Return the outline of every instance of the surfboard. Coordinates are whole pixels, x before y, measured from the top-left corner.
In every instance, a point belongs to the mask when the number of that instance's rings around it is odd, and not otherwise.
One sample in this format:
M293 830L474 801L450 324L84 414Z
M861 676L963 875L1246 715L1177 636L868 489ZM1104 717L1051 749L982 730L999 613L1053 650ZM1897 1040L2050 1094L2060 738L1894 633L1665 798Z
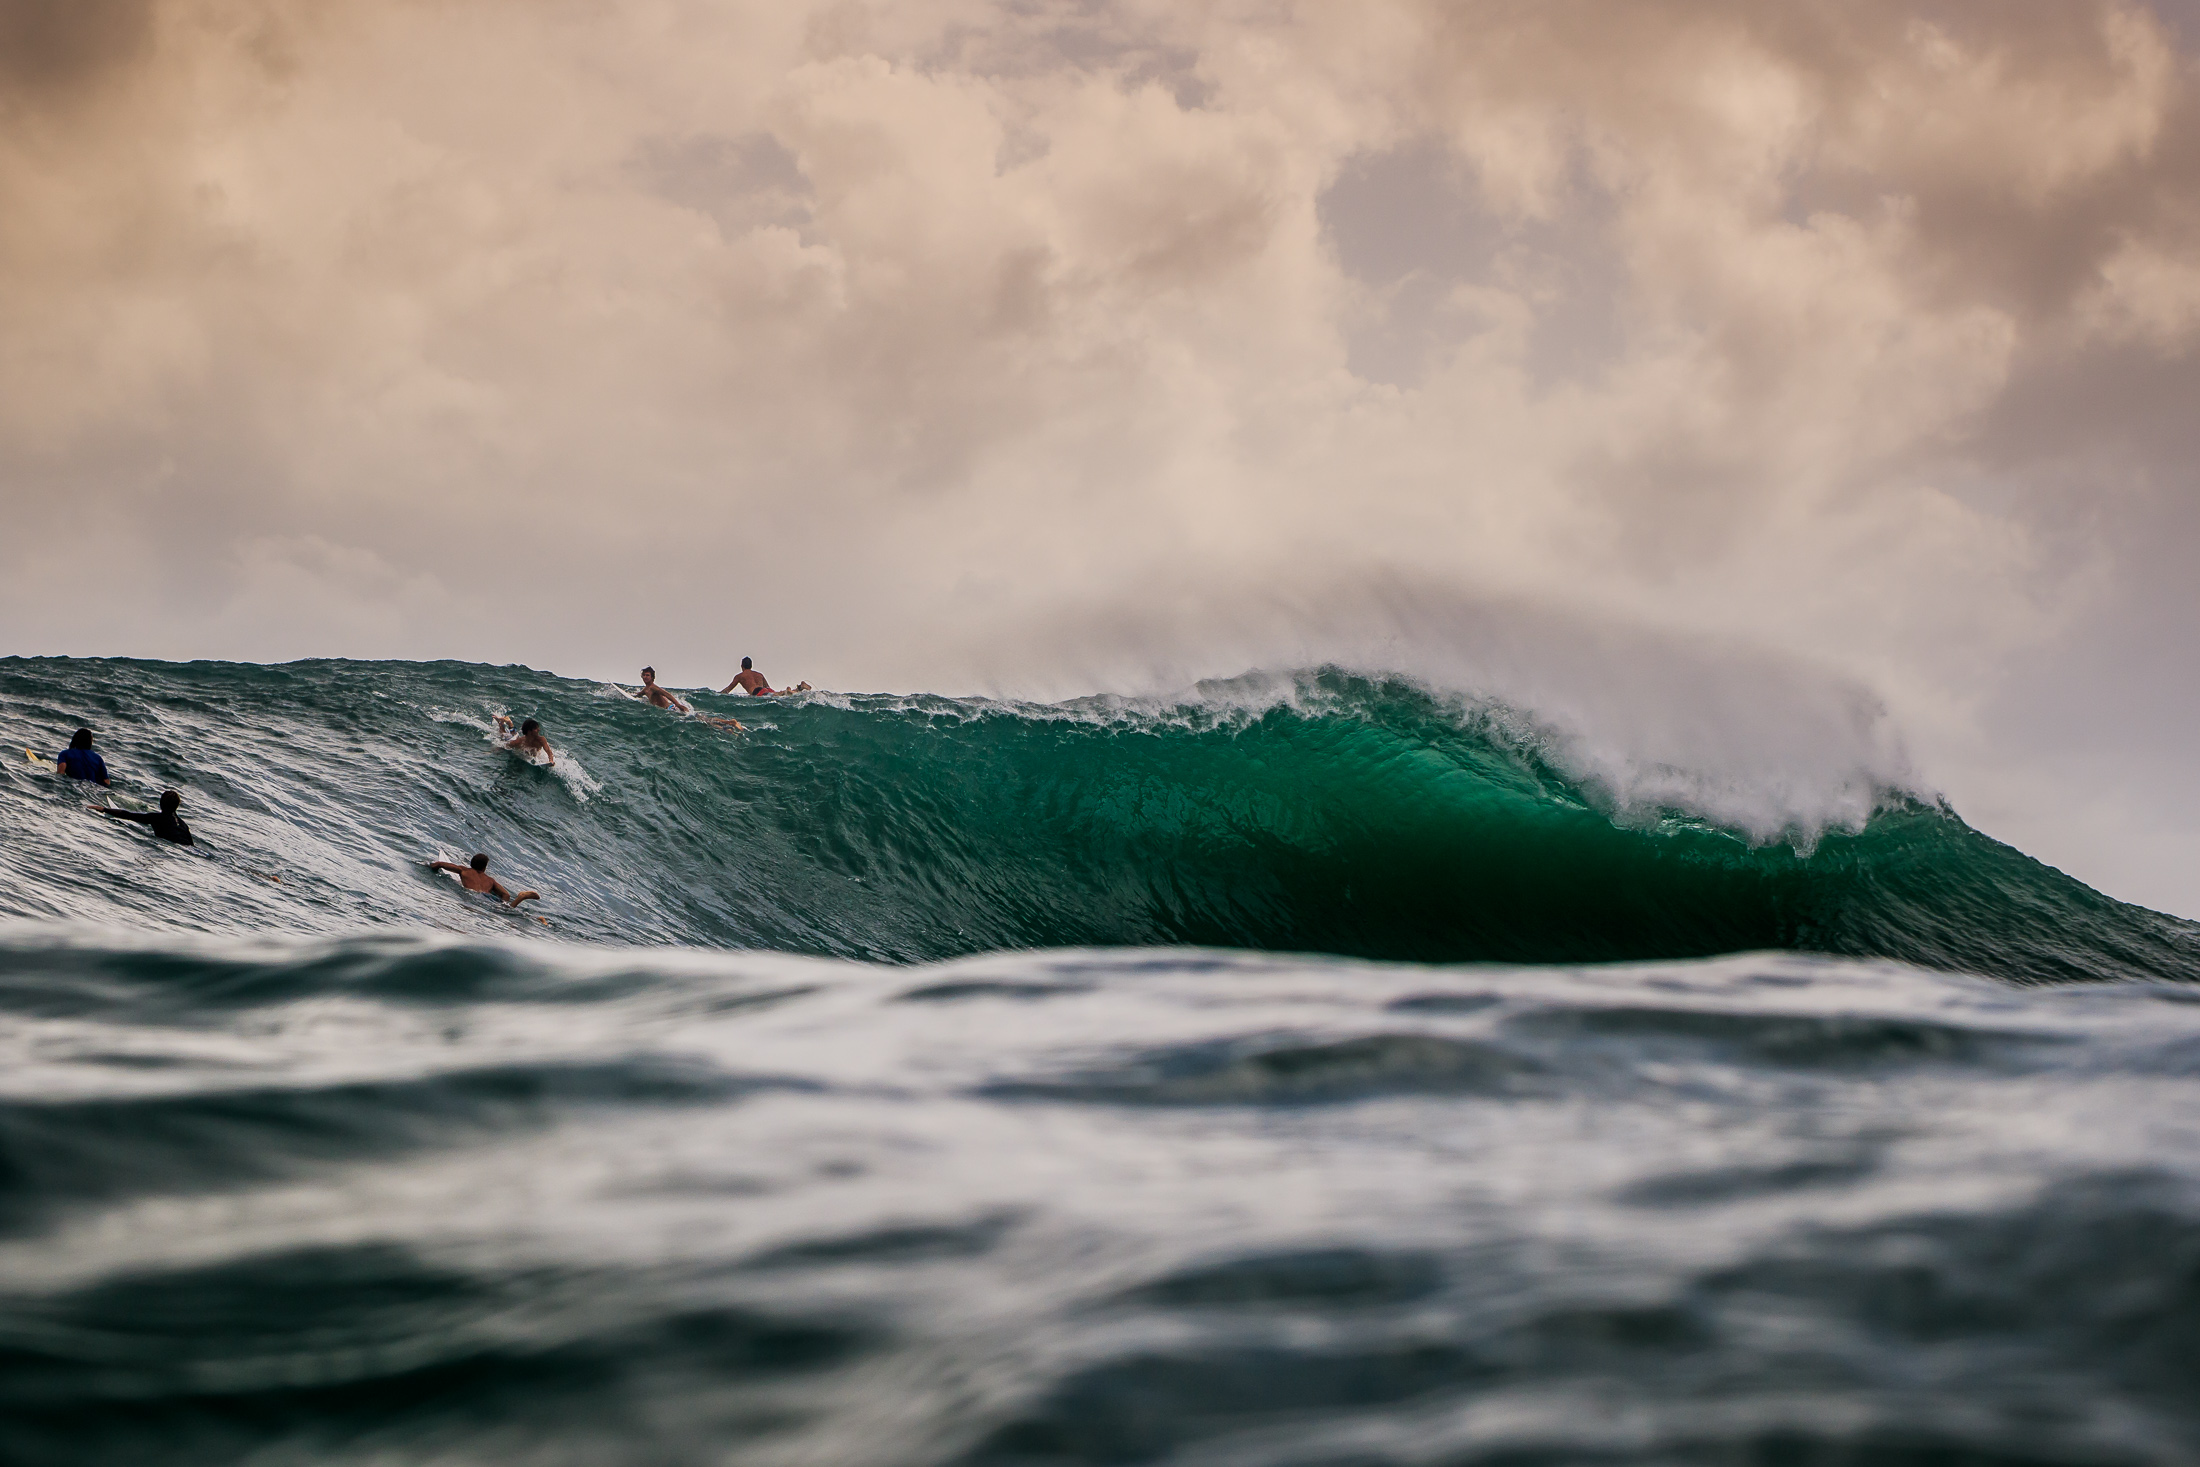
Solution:
M24 752L27 761L34 764L47 764L56 762L49 757L29 748L25 748Z

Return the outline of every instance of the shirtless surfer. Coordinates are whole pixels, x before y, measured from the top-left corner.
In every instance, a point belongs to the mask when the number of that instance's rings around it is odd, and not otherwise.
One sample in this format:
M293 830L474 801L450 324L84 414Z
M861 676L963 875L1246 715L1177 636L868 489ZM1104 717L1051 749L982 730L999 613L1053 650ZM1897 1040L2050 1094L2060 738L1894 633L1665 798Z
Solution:
M731 694L737 687L752 696L781 696L798 692L812 691L811 686L805 681L792 688L773 689L762 675L754 670L751 658L744 656L741 660L741 670L720 694Z
M547 767L554 767L556 762L554 752L546 738L541 734L539 722L531 718L520 723L515 735L505 740L501 747L528 755L541 754ZM500 734L514 734L513 722L506 714L496 714L495 718Z
M634 696L660 709L672 709L692 713L692 708L673 693L657 684L654 667L644 666L641 671L642 688Z
M722 719L706 715L697 715L691 706L657 683L654 667L641 668L642 687L640 691L630 695L661 709L673 709L699 717L708 723L746 733L746 727L734 719Z
M487 875L488 856L483 853L475 853L467 866L462 866L448 861L436 860L425 863L428 869L451 872L458 875L461 885L469 892L492 895L502 900L507 906L516 908L523 901L540 898L539 892L531 889L514 894L494 878Z

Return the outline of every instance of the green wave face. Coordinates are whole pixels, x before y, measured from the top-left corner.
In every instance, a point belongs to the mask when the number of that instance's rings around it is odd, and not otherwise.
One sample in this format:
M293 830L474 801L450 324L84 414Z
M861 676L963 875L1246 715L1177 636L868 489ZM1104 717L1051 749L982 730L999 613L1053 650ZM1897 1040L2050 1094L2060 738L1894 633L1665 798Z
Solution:
M9 828L0 912L224 931L333 931L376 921L543 934L421 871L422 858L485 849L505 881L540 888L551 935L589 940L747 947L914 962L1015 947L1195 944L1439 961L1586 962L1788 948L1882 957L2032 980L2200 975L2195 927L2111 900L1966 826L1948 810L1890 794L1861 829L1766 845L1675 812L1615 820L1597 791L1562 778L1503 710L1475 709L1404 684L1325 670L1285 680L1283 698L1210 697L1176 706L1096 700L1041 706L942 697L700 701L753 725L745 737L538 672L447 663L155 664L123 660L0 661L0 710L14 742L52 752L80 721L94 727L125 802L179 787L203 850L171 850L84 812L90 792L18 761L0 787ZM490 711L540 718L562 761L553 772L492 747Z

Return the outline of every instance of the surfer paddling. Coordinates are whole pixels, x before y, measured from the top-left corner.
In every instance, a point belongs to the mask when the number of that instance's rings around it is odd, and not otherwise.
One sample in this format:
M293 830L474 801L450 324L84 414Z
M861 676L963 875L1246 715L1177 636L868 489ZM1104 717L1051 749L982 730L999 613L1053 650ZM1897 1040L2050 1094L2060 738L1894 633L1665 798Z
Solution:
M762 674L754 670L751 657L744 656L741 660L741 670L725 688L720 690L722 695L732 693L737 687L751 696L784 696L792 693L812 691L811 685L804 681L794 687L777 689L772 688Z
M465 890L472 893L492 895L502 900L507 906L516 908L526 900L539 900L540 893L531 889L512 894L501 882L487 874L488 856L484 853L475 853L466 866L442 860L425 862L428 869L455 873Z
M693 713L691 706L674 694L657 683L654 667L645 666L641 670L642 685L639 692L632 695L660 709L676 709L683 712Z
M639 692L630 695L661 709L677 710L718 726L746 733L745 726L735 720L697 714L691 706L670 691L657 683L654 667L641 668L642 687Z
M556 762L554 753L547 739L541 733L538 721L531 718L524 720L515 731L510 716L497 714L495 719L500 734L515 735L506 739L501 747L528 755L542 755L546 767L554 767Z
M108 773L102 757L93 747L94 737L91 728L81 727L74 732L70 746L55 758L57 773L75 779L92 781L102 786L110 786Z
M181 845L189 846L197 844L188 826L177 814L181 801L179 792L168 788L160 797L158 813L130 811L111 807L95 807L101 815L145 825L159 838Z

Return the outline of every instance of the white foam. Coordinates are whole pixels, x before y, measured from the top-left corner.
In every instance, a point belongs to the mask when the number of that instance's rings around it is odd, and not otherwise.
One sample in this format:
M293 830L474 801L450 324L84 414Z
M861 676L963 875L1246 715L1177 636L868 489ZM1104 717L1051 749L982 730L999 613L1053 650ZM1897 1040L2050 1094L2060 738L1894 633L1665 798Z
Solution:
M562 782L577 801L584 803L603 788L602 784L587 772L577 756L567 751L559 754L555 763L549 766L551 773Z
M510 753L536 768L545 769L562 783L578 802L586 803L593 794L602 792L602 783L587 772L576 755L569 750L555 750L551 759L540 758L529 752L506 748L511 732L497 723L498 716L510 717L509 710L501 705L491 705L489 719L485 724L479 718L451 719L442 721L461 722L482 730L488 743L493 747Z
M996 651L992 691L1029 717L1030 699L1061 698L1074 680L1087 695L1052 704L1058 717L1252 715L1277 706L1324 712L1327 690L1293 670L1332 666L1372 678L1405 680L1452 704L1458 714L1532 750L1626 823L1645 823L1677 810L1763 842L1785 840L1806 851L1829 829L1855 829L1893 797L1937 798L1921 781L1884 702L1852 676L1735 640L1692 636L1517 600L1474 598L1392 582L1280 594L1177 593L1143 610L1092 612L1021 632L1015 646Z

